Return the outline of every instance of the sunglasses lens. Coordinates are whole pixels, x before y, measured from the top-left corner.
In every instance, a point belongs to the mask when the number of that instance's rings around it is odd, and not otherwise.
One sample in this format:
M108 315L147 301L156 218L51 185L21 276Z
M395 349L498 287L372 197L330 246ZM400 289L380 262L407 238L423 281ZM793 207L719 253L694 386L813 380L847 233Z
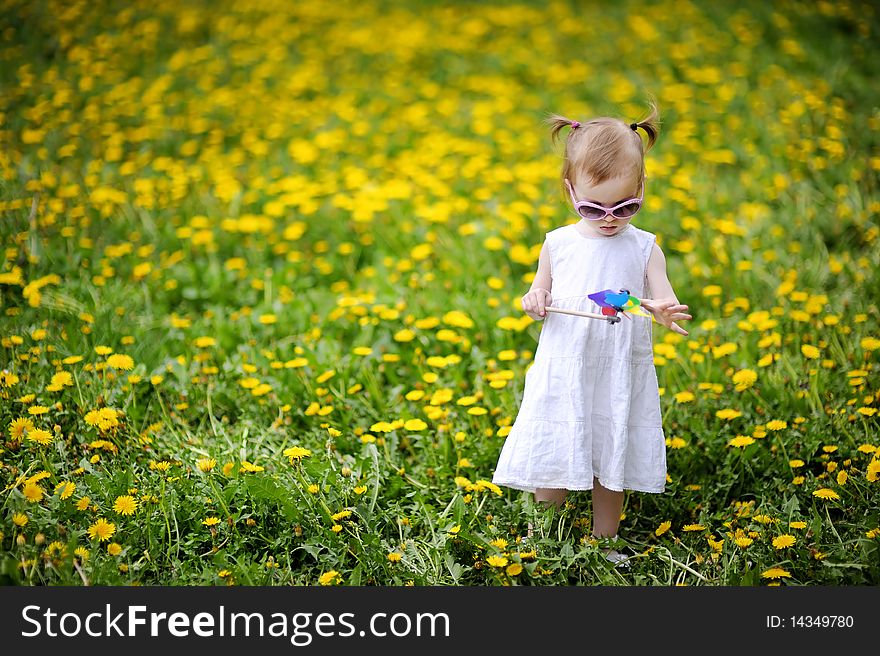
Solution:
M636 202L633 202L622 206L616 209L612 214L618 218L628 218L634 215L640 209L640 204Z
M578 209L581 216L589 220L599 220L605 216L605 212L596 208L591 207L587 206L582 206Z

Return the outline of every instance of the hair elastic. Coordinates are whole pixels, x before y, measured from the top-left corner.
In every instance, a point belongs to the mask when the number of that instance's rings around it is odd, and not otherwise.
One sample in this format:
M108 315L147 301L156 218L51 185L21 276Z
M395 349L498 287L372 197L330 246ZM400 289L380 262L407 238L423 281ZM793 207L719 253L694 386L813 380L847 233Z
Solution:
M634 131L637 131L638 125L638 124L634 122L635 123L631 123L629 127Z
M581 124L577 121L571 121L571 129L577 129Z

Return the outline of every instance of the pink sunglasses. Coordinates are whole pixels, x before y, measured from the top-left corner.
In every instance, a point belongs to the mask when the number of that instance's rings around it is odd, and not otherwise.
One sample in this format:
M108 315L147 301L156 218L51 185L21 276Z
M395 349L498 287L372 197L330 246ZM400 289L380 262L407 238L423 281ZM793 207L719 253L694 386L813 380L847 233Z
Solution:
M644 184L642 184L642 189L640 197L626 200L612 207L607 207L587 201L580 201L576 199L572 186L568 179L564 179L570 193L575 208L579 215L591 221L599 221L610 215L617 219L628 219L635 215L640 209L643 201L644 193Z

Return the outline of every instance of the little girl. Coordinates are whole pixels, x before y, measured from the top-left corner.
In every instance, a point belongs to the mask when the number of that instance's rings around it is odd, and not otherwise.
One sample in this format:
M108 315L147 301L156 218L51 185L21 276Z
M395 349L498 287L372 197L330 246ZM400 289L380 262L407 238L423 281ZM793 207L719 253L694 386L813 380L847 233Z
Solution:
M521 407L503 447L492 482L533 493L536 501L561 505L568 490L592 490L594 538L616 538L626 489L661 494L666 483L666 456L657 378L653 360L651 319L627 314L615 323L545 310L549 307L596 313L600 310L587 295L602 290L628 290L660 324L680 334L689 335L677 322L692 319L687 306L679 303L667 277L665 258L652 233L637 228L631 221L643 204L645 185L645 153L654 145L659 131L657 106L652 103L649 115L635 124L604 116L582 123L554 115L549 120L554 143L561 129L571 127L566 142L561 175L564 196L570 199L581 220L549 231L540 252L537 271L529 291L521 299L522 308L532 319L544 321L533 363L527 371ZM608 548L606 558L619 566L629 566L626 556ZM648 136L646 145L638 134L639 128Z

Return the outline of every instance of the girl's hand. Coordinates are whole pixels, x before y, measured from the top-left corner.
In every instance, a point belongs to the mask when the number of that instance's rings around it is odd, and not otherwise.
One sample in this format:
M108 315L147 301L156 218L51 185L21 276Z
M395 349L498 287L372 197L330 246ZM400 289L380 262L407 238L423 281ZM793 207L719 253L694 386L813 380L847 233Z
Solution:
M521 300L522 307L528 316L535 320L543 320L546 314L545 307L552 305L552 297L550 291L542 288L534 288L525 294Z
M676 322L679 321L689 320L693 318L689 313L687 315L688 305L678 304L675 299L639 299L643 307L652 313L656 321L662 325L684 336L688 336L688 332L679 326Z

